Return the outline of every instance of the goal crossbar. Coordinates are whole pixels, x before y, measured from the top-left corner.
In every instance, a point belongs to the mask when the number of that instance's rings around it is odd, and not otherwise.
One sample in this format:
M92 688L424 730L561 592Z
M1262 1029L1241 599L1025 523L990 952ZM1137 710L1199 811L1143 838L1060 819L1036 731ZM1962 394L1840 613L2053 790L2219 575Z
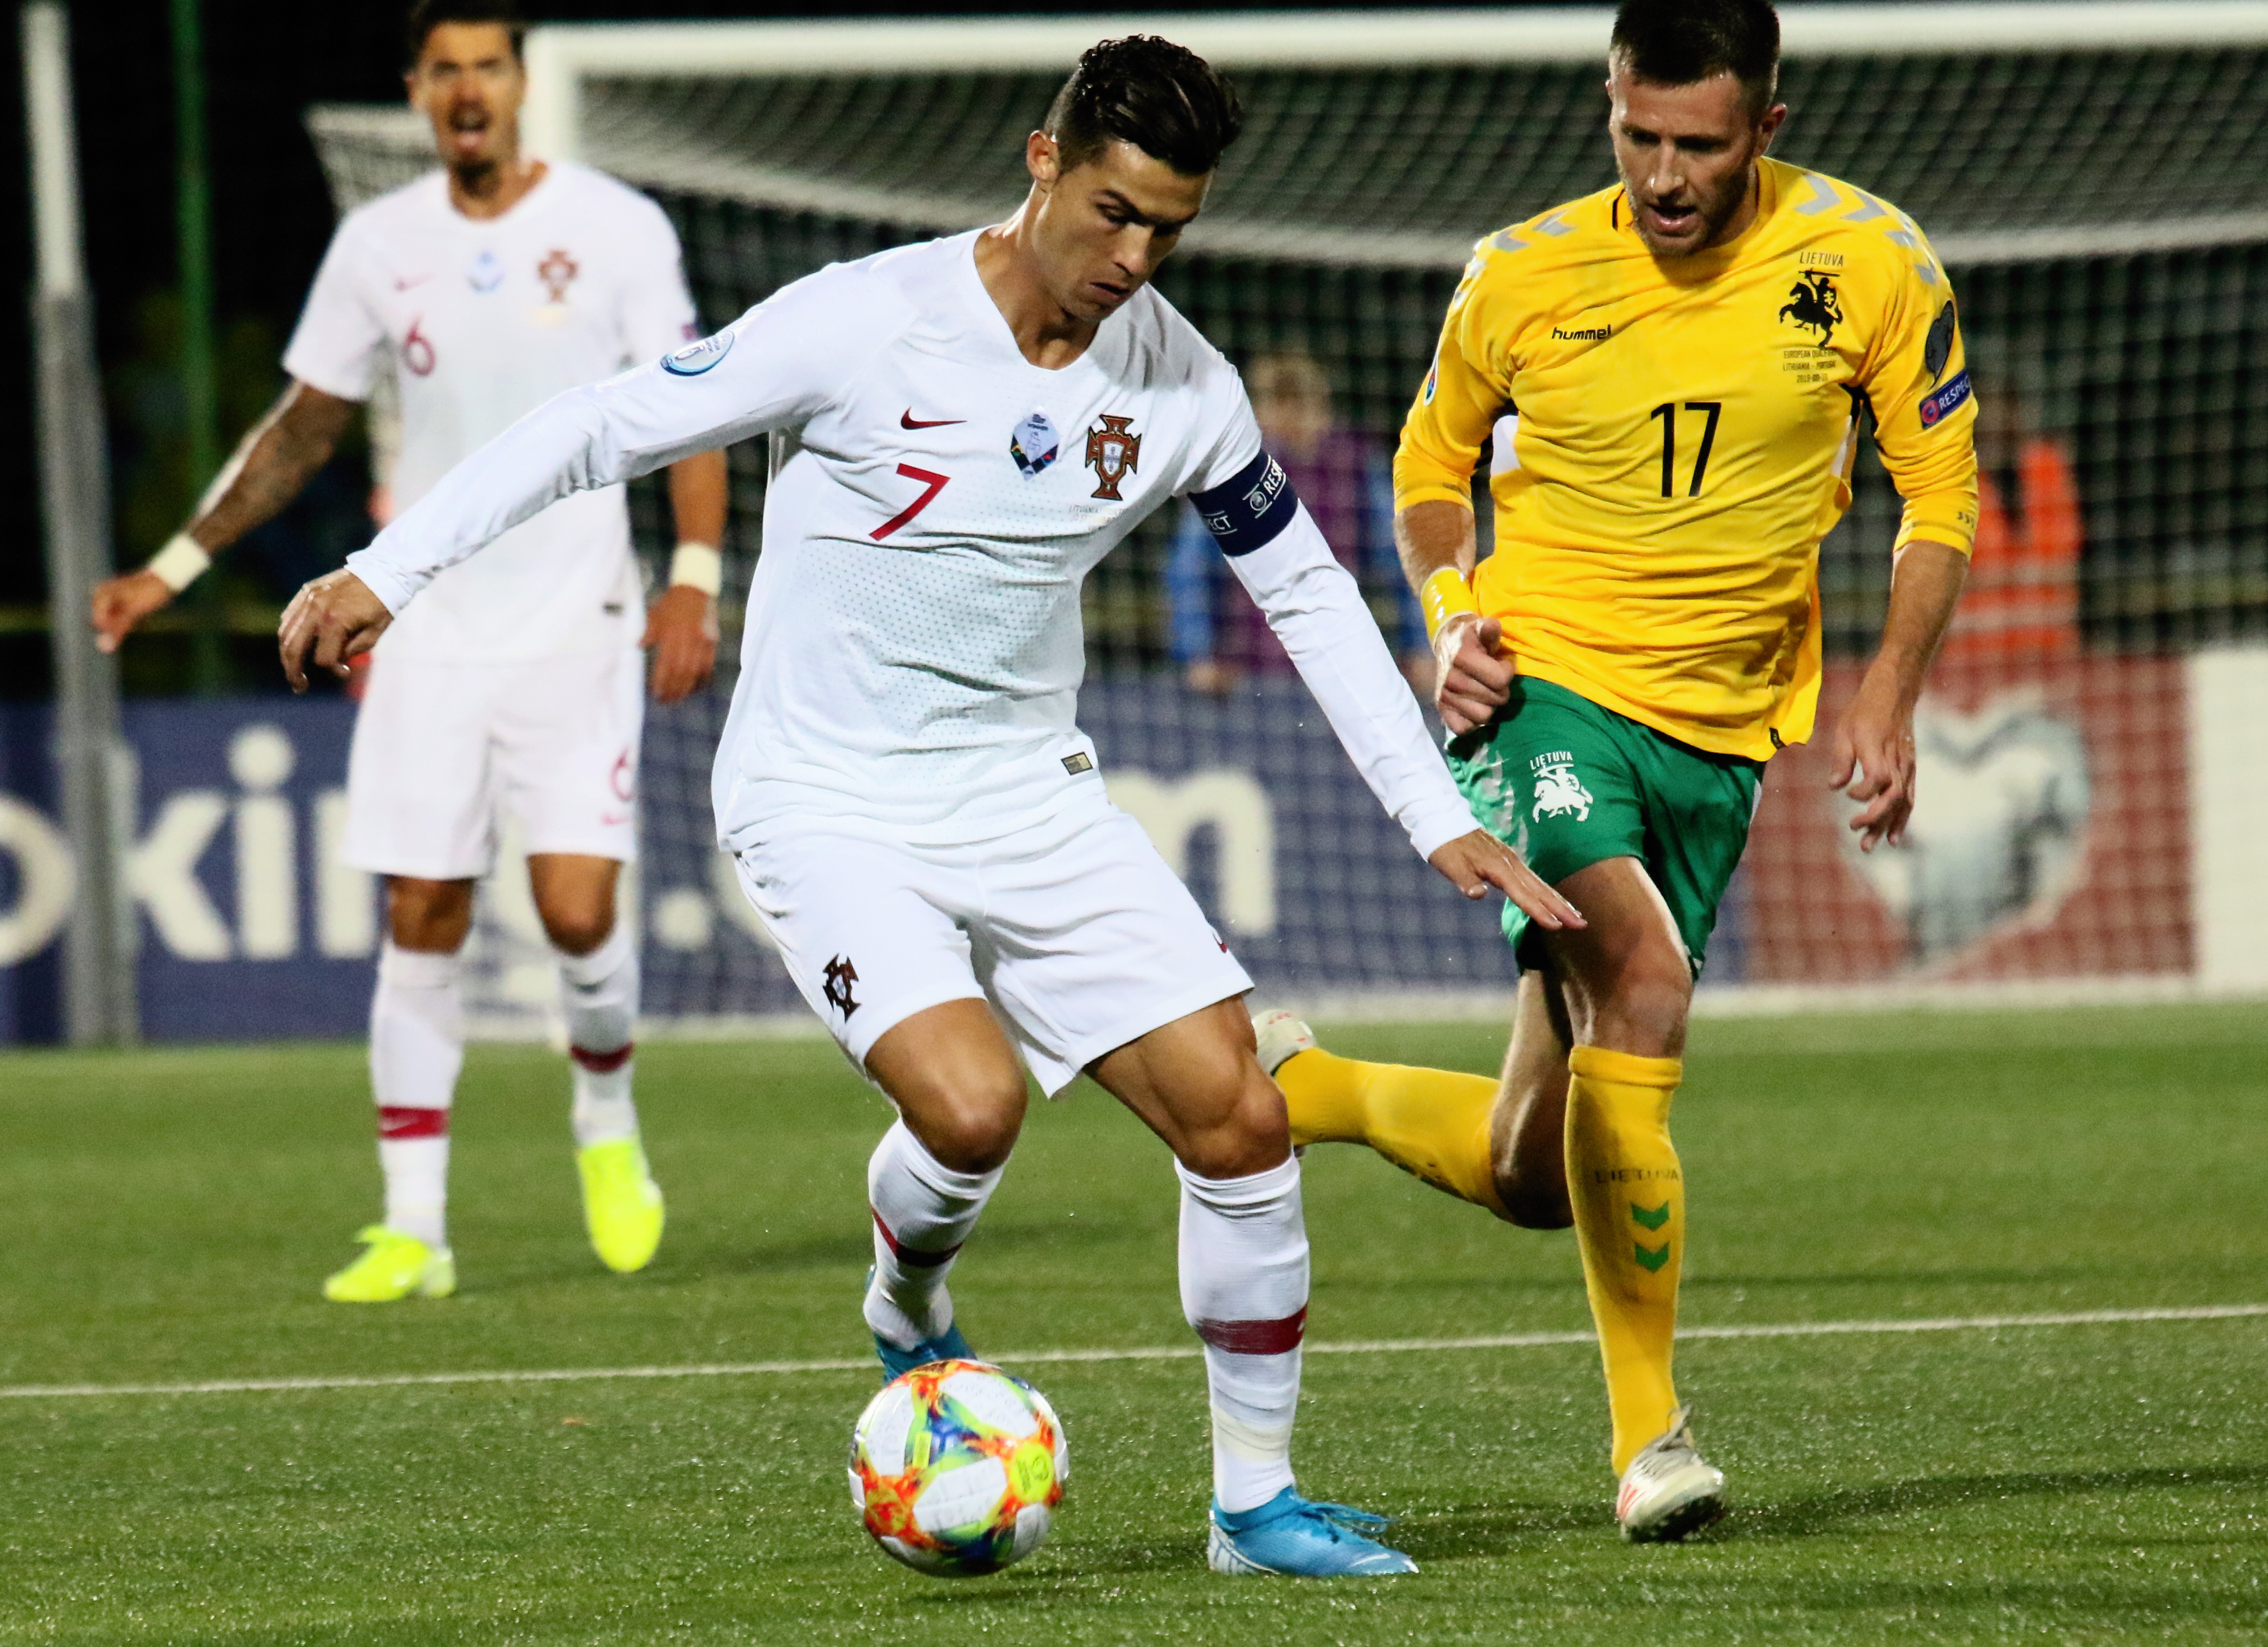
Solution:
M953 233L997 218L1002 203L934 190L915 193L782 168L727 153L688 154L660 141L622 151L588 129L590 88L605 82L1055 72L1098 39L1139 31L1167 35L1229 68L1319 71L1493 65L1572 65L1602 56L1612 22L1608 7L1575 6L1516 9L1117 14L1071 17L545 25L527 36L529 92L522 126L535 152L592 161L646 187L686 188L757 206L893 223L917 232ZM2043 0L2030 4L1940 4L1787 6L1782 13L1785 55L1793 59L1986 53L2052 54L2268 46L2268 4L2257 0ZM1936 236L1939 255L1952 264L2025 262L2078 255L2173 250L2268 239L2268 211L2239 210L2205 216ZM1410 270L1456 269L1471 255L1469 235L1336 232L1331 225L1256 222L1216 212L1189 234L1189 249L1219 255ZM424 137L372 111L331 107L312 112L316 133L373 140L390 129L420 147Z
M1114 14L1071 17L551 25L530 30L526 45L531 92L523 119L532 146L568 158L578 153L580 85L587 76L691 78L846 73L1007 71L1067 67L1094 41L1130 33L1163 33L1225 66L1379 67L1434 63L1576 63L1603 55L1614 12L1605 6L1518 9ZM2041 0L2036 3L1795 5L1782 10L1783 53L1789 57L2112 49L2131 45L2193 48L2268 43L2268 4L2249 0Z

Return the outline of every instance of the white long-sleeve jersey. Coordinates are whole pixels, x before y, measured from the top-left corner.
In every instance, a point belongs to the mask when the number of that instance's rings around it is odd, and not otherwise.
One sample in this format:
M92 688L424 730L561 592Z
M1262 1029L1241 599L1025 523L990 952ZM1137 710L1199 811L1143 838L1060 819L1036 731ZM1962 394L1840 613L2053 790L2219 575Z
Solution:
M387 480L396 506L412 506L454 465L562 390L602 379L697 336L674 233L659 205L623 183L578 166L555 162L532 189L499 218L468 219L451 205L446 173L437 170L350 213L326 255L283 363L292 378L339 398L366 401L382 373L394 378L401 414L400 455ZM528 524L446 580L384 639L388 661L525 661L568 653L617 652L636 646L644 624L625 500L619 488L588 491Z
M1079 590L1088 571L1153 509L1189 494L1290 652L1356 765L1422 855L1475 828L1366 604L1269 457L1234 368L1155 292L1145 288L1108 321L1078 361L1052 371L1028 363L977 273L972 233L829 267L785 288L723 331L647 367L555 397L460 465L348 565L396 614L435 576L554 501L761 432L788 432L797 447L771 487L744 636L741 672L713 773L719 838L738 850L786 818L835 820L925 846L980 842L1049 814L1094 765L1074 713L1084 662Z

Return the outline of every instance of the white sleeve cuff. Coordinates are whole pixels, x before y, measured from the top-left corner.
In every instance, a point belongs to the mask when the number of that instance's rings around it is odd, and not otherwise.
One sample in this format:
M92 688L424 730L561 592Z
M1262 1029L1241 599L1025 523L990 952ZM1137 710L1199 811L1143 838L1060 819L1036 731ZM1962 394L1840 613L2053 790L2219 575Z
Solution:
M348 556L345 566L370 589L393 616L396 617L423 587L423 581L388 565L368 548Z
M1420 856L1428 859L1443 846L1481 829L1480 823L1461 799L1454 807L1427 807L1405 822L1412 844Z

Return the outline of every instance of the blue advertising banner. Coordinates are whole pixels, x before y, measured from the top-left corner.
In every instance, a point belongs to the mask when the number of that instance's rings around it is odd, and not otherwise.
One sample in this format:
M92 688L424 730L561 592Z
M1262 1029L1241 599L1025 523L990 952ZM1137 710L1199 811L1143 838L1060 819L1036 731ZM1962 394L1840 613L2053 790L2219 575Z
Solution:
M1419 859L1360 780L1306 690L1293 677L1256 676L1218 700L1163 676L1089 683L1080 693L1080 724L1094 738L1111 799L1139 820L1255 978L1263 997L1303 999L1323 993L1508 988L1517 974L1497 924L1500 903L1469 904ZM770 951L726 861L714 849L707 779L722 703L697 701L649 713L643 776L646 997L650 1013L690 1017L802 1012L805 1005Z
M261 698L132 703L123 717L133 770L129 876L139 945L137 966L143 1033L154 1041L357 1034L366 1019L379 927L373 878L337 866L335 844L343 823L345 756L355 708L341 699ZM50 715L43 705L0 706L0 1041L49 1041L60 1037L59 939L68 916L74 865L54 815Z
M1108 790L1186 880L1266 993L1506 988L1515 973L1497 927L1498 904L1469 905L1422 862L1363 786L1297 680L1259 677L1219 701L1154 677L1090 685L1082 695L1082 722L1096 741ZM379 932L375 880L337 864L353 705L342 700L268 698L137 703L126 710L126 731L135 756L129 879L140 943L138 970L144 1034L159 1041L361 1034ZM712 697L651 714L642 776L644 862L625 885L625 908L643 932L648 1014L661 1019L725 1019L804 1010L713 842L706 777L725 705ZM55 819L48 713L42 706L0 707L0 1042L51 1041L61 1033L59 944L72 897L70 853ZM556 978L506 831L505 868L485 890L469 969L471 1015L487 1032L542 1034L556 1011Z

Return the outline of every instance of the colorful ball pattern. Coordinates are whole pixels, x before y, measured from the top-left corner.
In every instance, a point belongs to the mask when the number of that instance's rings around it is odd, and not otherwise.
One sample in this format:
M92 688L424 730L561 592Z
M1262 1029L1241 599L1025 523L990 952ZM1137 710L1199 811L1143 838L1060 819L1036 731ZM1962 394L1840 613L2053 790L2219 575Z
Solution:
M983 1363L954 1359L917 1368L887 1385L863 1412L853 1432L849 1472L850 1494L867 1531L890 1556L937 1577L974 1576L997 1571L1030 1555L1045 1540L1064 1490L1069 1459L1063 1429L1048 1400L1028 1384Z

